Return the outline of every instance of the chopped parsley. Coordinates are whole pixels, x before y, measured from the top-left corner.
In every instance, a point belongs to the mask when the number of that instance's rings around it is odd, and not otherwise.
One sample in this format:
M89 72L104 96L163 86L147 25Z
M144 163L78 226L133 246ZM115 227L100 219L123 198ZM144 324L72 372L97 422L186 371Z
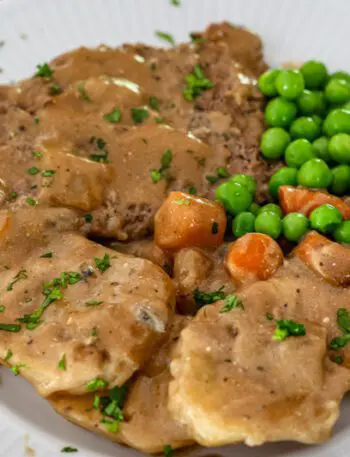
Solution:
M210 89L214 87L214 83L206 78L200 65L198 63L194 68L193 72L185 77L186 86L183 92L184 98L189 101L193 101L197 97L205 90Z
M11 371L13 372L15 376L18 376L20 373L21 368L25 368L27 366L24 364L16 364L11 367Z
M222 300L226 297L226 293L223 291L224 287L223 285L221 288L215 291L211 292L207 292L201 291L197 288L194 290L193 295L194 300L197 307L201 307L205 305L213 303L217 301Z
M217 183L220 179L227 177L231 176L230 175L226 168L222 167L220 167L216 169L216 175L209 175L205 176L205 177L209 183L213 185Z
M165 122L165 121L164 117L160 116L158 116L154 118L154 120L157 124L161 124Z
M54 170L44 170L41 174L42 177L51 177L57 172Z
M100 272L103 273L111 266L110 261L110 256L106 253L105 253L102 259L95 257L94 258L95 263Z
M92 331L91 332L91 336L93 337L97 337L98 333L98 331L96 327L93 327Z
M108 396L101 397L98 404L98 408L99 408L104 417L100 422L105 425L108 431L112 433L115 433L119 431L119 426L120 422L124 420L124 415L122 409L125 402L126 397L128 389L126 385L119 387L115 387L110 391ZM97 401L95 397L93 407Z
M188 193L192 195L196 195L197 193L197 189L196 187L192 185L193 186L189 186L188 191Z
M163 154L161 158L161 165L159 169L154 169L150 170L150 175L153 182L154 183L156 183L166 176L164 172L169 169L172 162L173 156L172 150L170 149L166 149Z
M35 166L30 167L32 168L27 169L27 173L34 176L35 175L39 173L40 171L40 169Z
M117 107L115 107L111 112L104 115L103 118L105 120L111 123L117 123L121 121L122 115L121 110Z
M0 313L3 313L5 310L5 306L0 306Z
M174 37L170 34L166 32L160 31L156 31L155 34L157 37L166 42L172 45L173 46L175 46L175 41Z
M18 195L16 191L11 191L9 195L11 199L15 199Z
M8 361L12 358L13 354L12 350L10 348L7 352L6 357L5 355L4 361Z
M39 257L42 258L51 258L53 257L53 253L51 252L47 252L43 254Z
M15 324L8 324L0 323L0 330L2 331L6 331L10 332L15 333L19 332L21 329L21 325Z
M38 151L32 151L32 156L36 158L42 158L43 156L42 152Z
M141 108L131 108L131 116L135 124L140 124L144 122L150 116L148 110L145 108Z
M37 70L35 74L36 77L49 78L53 75L53 71L50 67L48 63L42 63L44 64L39 64L36 66Z
M188 199L177 199L172 201L173 204L184 205L190 205L190 200Z
M165 457L173 457L174 454L174 450L171 445L165 445L163 449L163 453Z
M190 35L189 36L192 42L192 43L196 44L205 42L206 40L205 38L196 33L192 32L188 34Z
M219 225L215 220L212 224L211 229L211 233L215 235L216 234L219 232Z
M348 310L344 308L339 308L337 311L337 324L339 329L343 334L332 339L329 344L329 349L335 350L346 346L350 340L350 315Z
M74 448L70 446L66 446L61 449L61 453L73 453L78 452L78 449L76 448Z
M92 214L89 213L83 216L86 223L91 223L93 219L93 218Z
M58 95L62 92L62 88L56 83L54 83L50 85L48 90L49 94L53 96Z
M333 362L339 365L343 364L344 360L343 356L339 355L332 355L330 358L332 362Z
M87 386L87 390L90 391L101 390L105 389L108 385L108 382L105 380L98 378L96 378L88 382Z
M267 312L265 316L267 320L271 321L274 320L274 317L272 313L268 312Z
M91 307L97 306L104 303L103 301L91 300L87 302L86 301L86 306Z
M226 296L223 306L220 308L219 313L223 313L231 311L232 309L239 308L244 309L244 307L242 303L238 298L237 296L233 294L230 294Z
M96 162L101 163L108 163L108 152L105 146L106 146L106 142L101 138L97 138L93 136L90 140L90 143L95 144L100 152L100 153L90 155L90 159Z
M180 0L170 0L170 4L174 6L179 6L181 5Z
M12 291L13 289L14 283L15 285L18 281L28 279L28 275L26 270L25 269L21 269L13 278L9 283L6 288L7 291Z
M27 204L29 204L31 206L35 206L39 203L36 200L31 197L28 197L26 200Z
M82 82L77 85L77 89L79 93L81 99L87 102L91 102L91 99L86 90L83 82Z
M39 124L40 122L40 117L38 116L34 116L34 122L35 124Z
M159 99L155 96L150 96L149 101L149 106L153 109L157 111L159 111Z
M291 336L303 336L307 333L304 325L291 320L276 320L276 328L273 336L273 340L278 341L282 341Z
M101 399L100 395L96 394L95 394L93 402L93 409L99 409L100 405L100 397Z
M66 356L64 353L58 363L58 368L63 371L66 371Z

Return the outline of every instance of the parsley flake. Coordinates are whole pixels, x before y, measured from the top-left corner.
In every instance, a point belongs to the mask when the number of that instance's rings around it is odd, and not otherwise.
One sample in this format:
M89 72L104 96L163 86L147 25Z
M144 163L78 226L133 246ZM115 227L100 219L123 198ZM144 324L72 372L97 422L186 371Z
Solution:
M172 45L173 46L175 46L175 41L174 37L170 34L166 32L160 31L156 31L155 34L157 37L166 42Z
M242 303L238 298L237 296L233 294L230 294L226 296L223 306L220 308L219 313L225 313L231 311L232 309L239 308L244 309L244 307Z
M32 156L36 158L42 158L43 156L42 152L38 151L32 151Z
M40 122L40 117L38 116L34 116L34 122L35 124L39 124Z
M197 288L194 290L193 295L194 300L197 307L201 307L205 305L213 303L217 301L222 300L226 297L226 293L223 291L224 287L223 285L221 288L215 291L211 292L207 292L201 291Z
M159 111L159 99L155 96L151 96L149 99L149 106L153 109L157 111Z
M93 404L93 409L99 409L101 401L100 403L101 396L100 398L100 395L96 394L95 394Z
M21 368L25 368L27 366L24 364L16 364L11 367L11 371L13 372L15 376L18 376L20 373Z
M197 188L194 186L190 186L188 189L188 193L192 195L196 195L197 193Z
M273 336L273 340L278 341L282 341L291 336L303 336L307 333L304 325L291 320L276 320L276 328Z
M53 253L51 252L47 252L43 254L39 257L42 258L51 258L53 257Z
M26 270L25 269L21 269L13 278L9 283L7 286L6 290L8 291L12 291L13 289L14 283L15 285L18 281L28 279L28 275Z
M339 329L343 334L343 335L334 338L330 341L329 346L330 349L335 350L346 346L350 340L350 315L348 310L344 308L339 308L337 311L337 322Z
M40 172L39 168L35 167L37 166L33 166L27 170L27 173L34 176L35 175L39 173Z
M194 68L193 72L185 77L186 86L183 92L184 98L189 101L193 101L197 97L202 94L203 91L210 89L214 87L214 83L206 78L200 65L198 63Z
M105 120L111 123L117 123L121 121L122 115L121 110L117 107L115 107L111 112L104 115L103 118Z
M2 331L6 331L10 332L15 333L19 332L21 330L21 326L17 324L8 324L0 323L0 330Z
M170 4L174 6L178 6L177 7L181 5L180 0L170 0Z
M76 448L74 448L70 446L66 446L61 449L61 453L73 453L78 452L78 449Z
M163 449L163 453L165 457L173 457L174 454L174 450L171 445L165 445Z
M87 302L86 301L86 306L91 307L97 306L104 303L103 301L91 300Z
M49 78L53 75L53 71L50 67L48 63L42 63L44 64L39 64L36 66L37 70L35 74L36 77Z
M168 169L169 169L172 162L173 156L172 150L170 149L166 149L163 154L161 158L161 165L159 169L154 169L150 170L150 175L153 182L154 183L156 183L166 176L165 175L164 172Z
M139 107L141 108L131 108L131 116L135 124L140 124L144 122L150 116L148 110L145 108Z
M184 205L190 205L190 200L188 199L177 199L172 201L173 204Z
M95 144L100 152L100 153L90 155L90 159L96 162L101 163L108 163L108 152L106 148L105 149L106 143L102 138L99 138L93 137L90 139L90 143L95 143Z
M339 355L332 355L330 358L332 362L333 362L339 365L343 364L344 360L343 356Z
M56 83L54 83L50 85L48 90L49 94L53 96L58 95L62 92L62 88Z
M105 389L108 385L108 382L105 380L98 378L96 378L88 382L87 386L87 390L90 391L101 390Z
M86 90L83 82L82 82L77 85L77 89L79 93L81 99L87 102L91 102L91 99Z
M274 317L272 313L268 312L267 312L265 316L267 320L271 321L274 320Z
M9 349L6 354L5 359L4 357L4 361L8 361L12 358L13 354L12 350L10 349Z
M63 354L57 365L60 370L65 371L66 371L66 356L67 355Z
M0 313L3 313L5 310L5 306L0 306Z
M42 177L51 177L57 172L54 170L44 170L41 174Z
M26 200L27 204L29 204L31 206L35 206L39 203L36 200L31 197L28 197Z
M91 223L93 219L93 218L92 214L89 213L83 216L86 223Z
M103 273L111 266L110 261L110 256L106 253L105 253L102 259L95 257L94 258L95 263L100 272Z

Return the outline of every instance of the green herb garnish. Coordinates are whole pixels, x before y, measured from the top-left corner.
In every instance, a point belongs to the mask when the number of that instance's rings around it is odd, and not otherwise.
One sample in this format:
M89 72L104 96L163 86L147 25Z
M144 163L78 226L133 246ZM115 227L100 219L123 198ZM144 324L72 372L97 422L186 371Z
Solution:
M217 301L222 300L226 297L226 293L223 291L224 287L223 285L221 288L215 291L211 292L207 292L201 291L197 288L194 290L193 295L194 300L197 307L201 307L205 305L213 303Z
M51 258L53 257L53 253L51 252L47 252L43 254L39 257L42 258Z
M50 85L48 90L50 95L54 96L60 94L62 92L62 88L56 83L54 83Z
M39 173L40 172L39 168L35 167L37 166L32 166L31 168L27 169L27 173L34 176L35 175Z
M5 310L5 306L0 306L0 313L3 313Z
M276 328L273 336L273 340L282 341L291 336L303 336L307 333L304 325L291 320L276 320Z
M36 77L49 78L53 75L53 71L50 67L48 63L42 63L44 64L39 64L36 66L37 70L35 74Z
M35 124L39 124L40 122L40 117L38 116L34 116L34 122Z
M271 321L274 320L274 317L272 313L268 312L267 312L265 316L267 320Z
M153 182L156 183L166 176L165 175L164 172L168 169L169 169L172 162L173 156L172 150L170 149L166 149L163 154L161 158L161 165L159 169L154 169L150 170L150 175Z
M104 303L103 301L91 300L87 302L86 301L86 306L91 307L97 306Z
M64 353L58 363L58 368L63 371L66 371L66 356Z
M142 123L150 116L148 110L145 108L141 108L131 108L131 116L135 124L140 124Z
M108 382L105 380L98 378L96 378L88 382L87 386L87 390L90 391L101 390L105 389L108 385Z
M43 156L42 152L38 151L32 151L32 156L36 158L42 158Z
M174 451L171 445L165 445L163 449L163 453L165 457L173 457L174 453Z
M244 307L242 303L238 298L237 296L233 294L230 294L226 296L223 306L220 308L219 313L223 313L228 312L236 308L239 308L244 309Z
M155 96L151 96L149 99L149 106L153 109L157 111L159 111L159 99Z
M35 206L39 203L36 200L31 197L28 197L26 200L27 204L29 204L31 206Z
M115 107L111 112L104 115L103 118L105 120L111 123L117 123L121 121L122 115L121 110L117 107Z
M89 213L83 216L86 223L91 223L93 219L93 218L92 214Z
M15 324L8 324L0 323L0 330L2 331L6 331L16 333L20 331L21 329L21 325Z
M42 177L51 177L57 172L54 170L44 170L41 174Z
M190 205L190 200L188 199L177 199L172 201L173 204L184 205Z
M91 99L86 90L83 82L82 82L77 85L77 89L79 93L81 99L87 102L91 102Z
M174 37L170 34L166 32L160 31L156 31L155 34L157 37L166 42L172 45L173 46L175 46L175 41Z
M18 281L28 279L28 275L26 270L25 269L21 269L13 278L9 283L7 286L6 290L8 291L12 291L13 289L14 283L15 285Z
M339 308L337 311L337 322L339 330L344 334L334 338L330 341L329 346L330 349L335 350L346 346L350 340L350 315L348 310L344 308Z
M197 193L197 188L194 186L190 186L188 189L188 193L192 195L196 195Z
M6 357L5 355L4 361L8 361L12 358L13 354L12 350L10 348L7 352Z
M78 452L78 449L76 448L74 448L70 446L66 446L61 449L61 453L73 453Z
M90 140L90 143L95 143L95 144L100 152L100 153L90 155L90 159L96 162L101 163L108 163L108 154L109 154L105 146L106 146L106 142L101 138L92 137Z
M202 94L203 91L210 89L214 87L214 83L206 78L200 65L198 63L194 68L193 72L185 77L186 86L183 92L184 98L189 101L193 101L197 97Z
M105 253L102 259L95 257L94 258L95 263L100 272L103 273L111 266L110 261L110 256L106 253Z
M339 355L332 355L330 358L332 362L333 362L339 365L343 364L344 360L343 356Z
M24 364L16 364L11 367L11 371L13 372L15 376L18 376L20 373L21 368L25 368L27 366Z

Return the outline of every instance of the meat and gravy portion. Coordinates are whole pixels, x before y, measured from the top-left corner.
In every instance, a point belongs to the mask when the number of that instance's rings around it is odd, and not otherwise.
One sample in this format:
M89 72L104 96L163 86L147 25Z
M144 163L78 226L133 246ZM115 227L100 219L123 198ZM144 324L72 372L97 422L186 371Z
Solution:
M308 190L296 187L296 169L287 169L287 180L279 180L281 161L272 156L265 160L260 153L266 99L256 83L266 67L259 37L243 28L226 23L210 25L203 33L192 33L192 42L165 49L140 44L72 50L38 66L33 77L0 90L0 364L28 380L61 416L91 431L144 452L172 454L172 450L194 444L213 446L243 442L251 446L273 441L292 440L310 444L327 440L339 415L339 403L350 386L350 249L309 229L308 214L322 204L334 204L341 212L334 217L346 220L350 218L349 202L318 189ZM299 213L301 235L282 238L282 213ZM271 234L259 229L258 216L267 210ZM279 194L282 206L271 203L261 208L258 203L268 203ZM277 181L268 189L269 178L277 171Z

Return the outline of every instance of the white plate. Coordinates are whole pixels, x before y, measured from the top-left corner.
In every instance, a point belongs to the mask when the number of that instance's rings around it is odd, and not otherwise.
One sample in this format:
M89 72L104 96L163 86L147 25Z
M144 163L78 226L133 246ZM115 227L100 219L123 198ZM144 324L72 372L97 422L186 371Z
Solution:
M0 40L6 42L0 49L0 82L7 82L28 76L34 72L36 64L48 60L62 52L81 45L95 46L101 43L116 45L126 41L132 42L141 41L152 44L160 43L154 35L154 29L172 32L177 40L186 40L189 31L202 29L209 23L226 19L234 23L247 26L262 36L265 44L267 61L271 64L317 58L325 61L333 71L340 68L350 70L350 50L348 43L350 8L350 0L183 0L180 8L172 7L169 0L0 0ZM5 369L1 369L2 383L0 390L0 457L58 457L63 446L70 445L79 449L79 454L71 454L86 457L136 457L137 452L120 447L70 424L55 414L43 399L38 397L29 385ZM341 418L330 441L322 446L308 447L293 443L282 443L251 449L240 446L225 448L223 454L229 457L279 457L283 456L304 457L350 457L350 402L348 398L343 405ZM194 450L193 455L220 454L216 451L204 450Z

